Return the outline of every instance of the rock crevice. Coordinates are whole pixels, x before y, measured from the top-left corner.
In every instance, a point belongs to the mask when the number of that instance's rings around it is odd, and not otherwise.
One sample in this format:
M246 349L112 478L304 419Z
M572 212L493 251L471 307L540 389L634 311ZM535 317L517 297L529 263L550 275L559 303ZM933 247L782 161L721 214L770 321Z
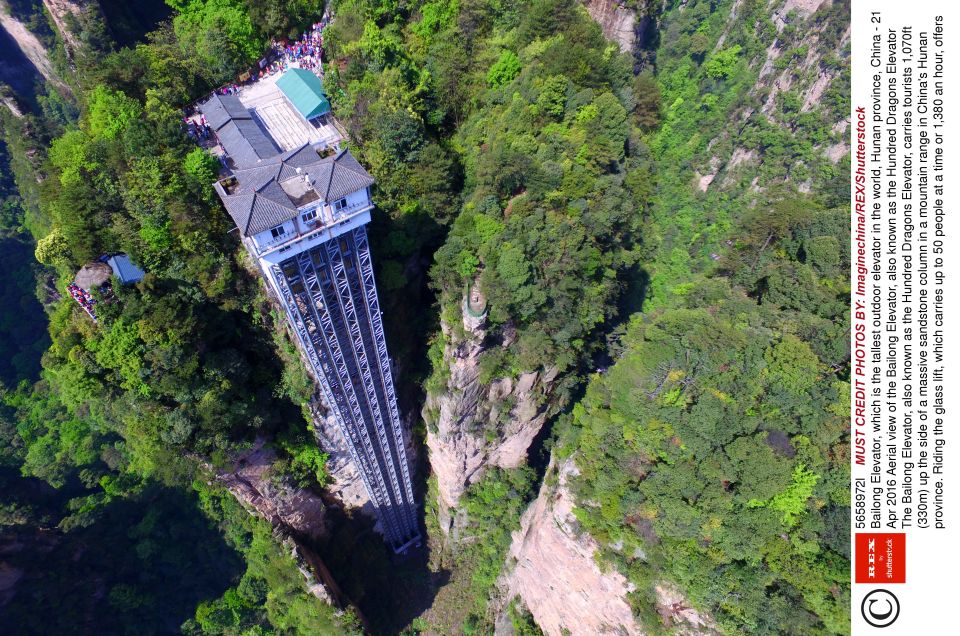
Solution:
M465 302L463 308L463 330L443 323L442 328L445 342L444 361L449 372L442 391L428 396L422 413L428 426L427 442L432 470L437 480L442 516L455 506L468 486L478 479L486 466L496 466L507 469L517 467L525 461L529 447L551 413L550 397L558 372L552 368L529 371L514 377L502 377L481 383L481 354L493 347L509 347L515 336L510 328L504 328L496 340L486 326L485 320L470 313Z

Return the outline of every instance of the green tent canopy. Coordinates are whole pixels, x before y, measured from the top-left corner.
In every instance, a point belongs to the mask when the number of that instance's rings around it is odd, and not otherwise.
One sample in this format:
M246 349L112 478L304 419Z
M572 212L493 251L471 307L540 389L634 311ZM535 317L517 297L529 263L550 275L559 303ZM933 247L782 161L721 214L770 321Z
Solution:
M298 111L308 120L330 112L330 104L323 92L323 86L321 81L313 72L297 68L293 68L286 71L277 81L277 85Z

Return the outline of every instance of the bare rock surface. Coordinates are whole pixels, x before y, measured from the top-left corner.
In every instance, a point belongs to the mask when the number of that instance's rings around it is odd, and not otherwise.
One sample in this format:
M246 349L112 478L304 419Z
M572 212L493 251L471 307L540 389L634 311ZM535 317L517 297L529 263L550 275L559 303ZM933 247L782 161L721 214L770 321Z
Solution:
M802 32L801 38L789 46L777 39L770 43L764 54L750 61L751 66L758 67L758 78L754 91L763 98L759 105L748 104L734 114L733 120L744 124L756 111L765 116L770 124L783 127L790 124L782 121L778 105L784 94L791 93L799 99L799 113L817 111L826 93L834 82L841 80L839 68L823 64L825 53L821 39L827 25L810 22ZM703 191L717 187L728 187L763 163L763 153L740 146L736 137L738 126L721 132L710 141L709 147L728 146L720 155L724 159L720 164L700 167L695 184ZM830 6L832 0L781 0L770 5L771 19L779 34L789 22L808 18L822 8ZM816 149L835 163L849 152L849 144L842 138ZM849 43L850 31L848 27L841 35L834 52L841 53ZM805 50L805 54L785 65L777 61L784 55ZM740 5L739 1L732 6L728 25L732 24ZM841 134L846 124L845 120L836 124L834 132ZM809 183L794 183L799 191L809 190ZM722 37L715 50L720 50L724 44ZM752 187L757 191L761 189L755 182Z
M338 498L346 508L358 510L375 518L376 514L359 470L350 453L346 442L339 430L332 414L318 402L311 405L315 433L320 446L329 456L326 468L334 480L327 488L328 492Z
M36 36L26 28L24 24L8 13L6 6L0 3L0 25L16 43L24 55L48 83L52 84L62 91L69 92L68 88L55 72L51 63L46 49ZM18 109L14 101L14 107L10 109L16 116ZM11 100L4 100L5 104Z
M721 632L719 627L711 617L702 614L690 606L688 601L675 585L665 582L661 582L655 586L657 601L657 611L664 623L672 628L672 633L676 636L720 636Z
M236 459L232 471L219 470L216 474L216 480L221 483L246 507L253 510L276 527L284 528L314 539L322 538L326 531L325 514L326 506L319 495L294 485L283 479L277 479L272 474L271 468L276 459L275 451L266 446L263 439L258 439L252 448Z
M513 534L504 574L498 583L501 608L518 596L547 636L566 634L589 636L615 634L619 636L644 634L643 629L626 598L636 587L611 566L602 567L597 563L598 542L586 532L582 532L573 511L576 504L569 482L579 475L573 460L568 458L556 467L552 458L547 474L556 473L555 483L549 477L541 488L538 497L521 518L521 528ZM671 633L683 636L718 636L721 632L712 618L697 611L678 588L669 582L661 581L655 587L657 612ZM497 636L507 636L512 632L508 621L497 620ZM645 558L638 551L633 558Z
M443 359L448 363L449 375L443 393L428 396L423 412L428 428L427 442L432 470L437 479L442 513L456 506L466 487L481 476L483 467L515 468L525 461L528 448L550 415L546 403L557 374L553 369L536 370L521 374L515 378L497 378L486 384L480 383L480 356L489 346L509 346L511 336L508 329L503 341L492 345L485 342L488 334L481 321L470 315L464 305L463 336L457 336L449 325L442 326L446 342Z
M605 36L618 44L621 50L625 52L633 52L636 36L635 31L636 13L615 0L584 0L584 4L592 19L599 24Z
M516 563L500 583L508 600L520 596L543 632L551 636L565 633L589 635L612 634L638 635L643 632L625 598L632 588L624 576L614 571L602 572L594 559L599 545L586 533L579 533L577 521L573 515L574 499L567 486L568 479L577 473L572 461L567 461L558 468L558 485L543 484L538 497L522 517L520 530L514 532L507 564Z

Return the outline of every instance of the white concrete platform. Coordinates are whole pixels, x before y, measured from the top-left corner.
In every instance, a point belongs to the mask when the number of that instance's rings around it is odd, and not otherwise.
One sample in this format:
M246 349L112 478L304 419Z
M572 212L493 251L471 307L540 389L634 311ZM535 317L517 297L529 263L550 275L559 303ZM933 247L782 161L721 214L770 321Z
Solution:
M275 73L241 89L238 95L239 99L248 109L252 110L274 140L285 151L297 148L307 143L314 144L322 144L329 147L338 147L342 137L332 121L332 115L326 115L314 120L315 124L307 121L291 104L276 85L281 73Z

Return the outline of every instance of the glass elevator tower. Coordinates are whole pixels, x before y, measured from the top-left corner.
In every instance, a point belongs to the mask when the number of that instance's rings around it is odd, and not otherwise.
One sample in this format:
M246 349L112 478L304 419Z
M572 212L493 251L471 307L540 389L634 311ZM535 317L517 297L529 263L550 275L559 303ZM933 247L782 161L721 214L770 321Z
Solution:
M223 151L225 174L214 186L240 232L245 247L256 260L274 293L283 303L288 318L367 489L388 543L398 554L421 542L411 479L366 230L373 204L369 192L374 180L349 152L320 148L308 144L282 153L254 116L235 95L214 96L200 106Z

